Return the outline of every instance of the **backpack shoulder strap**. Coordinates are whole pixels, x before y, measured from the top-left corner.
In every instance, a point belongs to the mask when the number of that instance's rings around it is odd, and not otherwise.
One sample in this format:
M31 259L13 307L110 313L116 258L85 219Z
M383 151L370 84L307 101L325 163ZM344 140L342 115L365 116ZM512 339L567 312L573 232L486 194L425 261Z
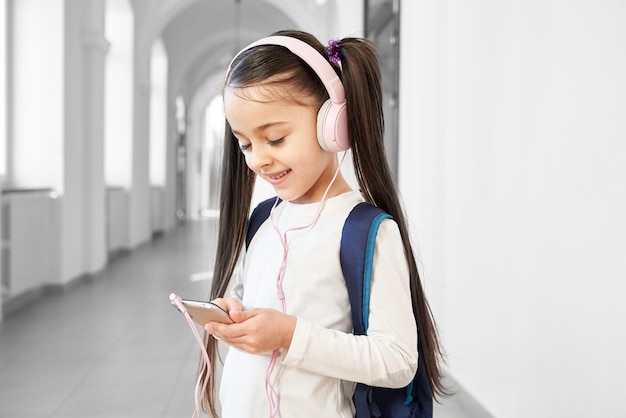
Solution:
M260 227L265 221L269 217L271 210L274 205L276 201L277 197L273 197L263 201L256 206L249 218L248 223L246 234L246 249L247 249L252 239ZM280 198L279 201L280 204Z
M353 208L346 220L343 227L340 250L340 260L348 291L352 312L355 335L366 335L368 326L370 280L377 232L381 222L386 219L391 219L391 216L382 210L366 202L362 202Z

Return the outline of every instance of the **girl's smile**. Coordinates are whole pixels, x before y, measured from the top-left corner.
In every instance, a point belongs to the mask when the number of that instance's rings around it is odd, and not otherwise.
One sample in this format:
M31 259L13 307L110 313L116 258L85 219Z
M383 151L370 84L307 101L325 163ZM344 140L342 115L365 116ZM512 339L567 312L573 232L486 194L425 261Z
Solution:
M286 170L282 172L274 175L267 175L271 184L276 185L282 182L291 171L292 170Z

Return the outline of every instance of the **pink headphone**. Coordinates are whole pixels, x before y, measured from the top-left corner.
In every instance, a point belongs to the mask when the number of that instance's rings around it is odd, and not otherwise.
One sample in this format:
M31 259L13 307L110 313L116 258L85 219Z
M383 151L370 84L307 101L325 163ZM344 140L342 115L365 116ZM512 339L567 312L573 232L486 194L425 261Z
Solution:
M348 133L345 93L343 84L328 61L316 50L308 44L298 39L286 36L269 36L252 43L240 51L237 56L242 52L256 46L263 45L276 45L285 47L308 64L316 73L326 88L330 98L320 108L317 119L317 135L320 146L326 151L335 152L345 151L350 148Z

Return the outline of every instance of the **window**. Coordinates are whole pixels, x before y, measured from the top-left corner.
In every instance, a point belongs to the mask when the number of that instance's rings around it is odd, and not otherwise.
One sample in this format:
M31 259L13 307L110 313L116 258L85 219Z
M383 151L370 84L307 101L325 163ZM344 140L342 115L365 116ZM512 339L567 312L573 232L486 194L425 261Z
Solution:
M166 159L167 137L167 81L168 61L166 51L161 40L159 38L152 47L151 55L150 74L151 81L150 102L150 182L152 186L164 187L166 182Z
M12 2L11 15L6 21L11 21L11 60L9 69L10 85L11 135L9 148L11 163L8 179L13 186L23 188L52 188L62 192L63 186L64 92L64 0L20 0Z
M1 1L0 4L0 178L4 178L6 174L6 139L7 129L6 122L7 106L6 71L7 66L6 43L7 22L6 15L6 1Z
M107 0L106 7L106 19L105 36L111 45L106 63L105 92L105 182L108 187L115 187L130 188L132 183L133 118L133 36L134 26L132 9L127 0Z

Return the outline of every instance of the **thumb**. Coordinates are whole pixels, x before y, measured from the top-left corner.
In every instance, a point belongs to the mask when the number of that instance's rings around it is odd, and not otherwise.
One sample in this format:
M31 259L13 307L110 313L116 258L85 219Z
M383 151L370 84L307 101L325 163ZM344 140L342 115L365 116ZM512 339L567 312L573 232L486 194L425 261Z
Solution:
M249 318L247 311L235 310L230 310L229 315L234 322L239 323L244 321Z

